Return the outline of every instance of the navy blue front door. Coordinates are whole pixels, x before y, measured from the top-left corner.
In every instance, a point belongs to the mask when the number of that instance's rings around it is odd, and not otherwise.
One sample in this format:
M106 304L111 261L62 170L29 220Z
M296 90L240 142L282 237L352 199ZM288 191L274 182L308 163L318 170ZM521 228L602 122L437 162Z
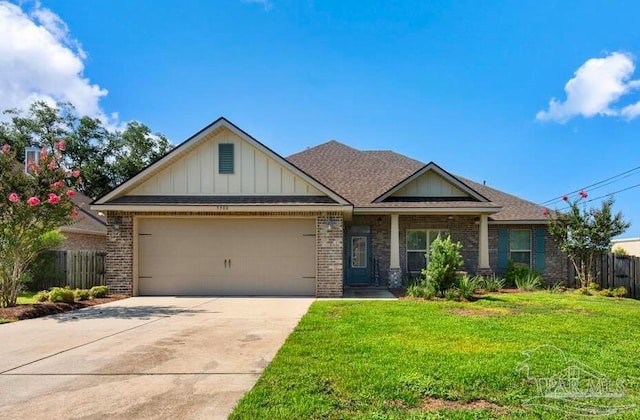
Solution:
M354 226L349 228L347 236L346 281L346 285L367 285L371 284L371 265L372 259L371 255L370 226Z

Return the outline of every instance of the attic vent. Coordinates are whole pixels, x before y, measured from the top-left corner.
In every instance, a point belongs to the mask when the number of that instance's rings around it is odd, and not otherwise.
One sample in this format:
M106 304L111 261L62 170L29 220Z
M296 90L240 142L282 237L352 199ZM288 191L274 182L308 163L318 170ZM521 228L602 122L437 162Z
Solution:
M234 144L218 144L219 160L219 174L234 174Z

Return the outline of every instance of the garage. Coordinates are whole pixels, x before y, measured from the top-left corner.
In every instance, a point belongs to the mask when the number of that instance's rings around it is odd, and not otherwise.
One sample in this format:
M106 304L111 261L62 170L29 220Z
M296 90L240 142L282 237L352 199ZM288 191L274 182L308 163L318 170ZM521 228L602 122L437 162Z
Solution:
M139 295L316 295L316 219L238 218L193 218L137 218L137 286Z

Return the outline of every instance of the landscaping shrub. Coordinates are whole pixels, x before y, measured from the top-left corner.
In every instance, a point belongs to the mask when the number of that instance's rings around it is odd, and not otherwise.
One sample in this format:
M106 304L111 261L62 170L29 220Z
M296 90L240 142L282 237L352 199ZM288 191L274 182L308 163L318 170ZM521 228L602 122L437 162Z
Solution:
M55 303L59 302L70 303L74 303L75 300L74 293L70 288L63 288L55 287L50 290L49 296L49 300Z
M575 290L576 295L577 294L584 295L591 295L591 291L586 287L582 287Z
M601 286L594 282L591 282L589 285L589 289L596 292L601 290Z
M470 300L474 295L480 287L481 278L476 276L472 277L468 275L463 276L459 277L457 286L459 298L465 300Z
M491 277L487 277L483 279L481 283L481 287L485 290L489 292L496 292L504 288L505 282L503 278L498 277L494 274L492 274Z
M562 282L557 282L559 283L555 283L548 288L549 292L553 294L558 293L562 293L566 291L566 287L564 286Z
M407 294L410 296L419 298L430 299L434 298L436 296L436 292L433 286L425 281L421 281L423 282L417 283L412 285L407 288Z
M519 290L528 291L532 291L537 289L541 286L542 282L541 278L538 274L531 272L526 273L528 274L516 277L515 282L516 286Z
M627 289L624 287L619 287L612 290L612 295L615 297L622 298L626 296L627 294Z
M444 291L444 298L447 300L453 300L458 301L459 299L459 295L458 290L455 289L455 288L451 288Z
M600 295L606 297L611 297L612 295L612 291L609 289L603 289L599 291L599 293Z
M38 302L45 302L49 301L50 295L49 297L50 293L47 291L38 291L34 296L35 301Z
M431 245L428 269L423 270L423 274L428 281L432 284L436 291L441 294L455 285L456 279L456 271L463 265L463 260L460 251L462 246L459 242L453 243L449 237L444 239L437 237Z
M515 263L511 260L508 260L507 267L503 275L505 282L506 286L511 287L516 286L516 279L523 277L527 275L531 272L530 268L524 265Z
M612 253L616 254L618 256L627 256L629 255L627 251L623 248L619 246L616 247L612 249Z
M92 297L97 298L102 298L107 296L108 292L108 286L95 286L90 289L90 293Z
M89 290L87 289L75 289L74 292L74 296L75 300L80 301L88 300L91 298L91 294Z

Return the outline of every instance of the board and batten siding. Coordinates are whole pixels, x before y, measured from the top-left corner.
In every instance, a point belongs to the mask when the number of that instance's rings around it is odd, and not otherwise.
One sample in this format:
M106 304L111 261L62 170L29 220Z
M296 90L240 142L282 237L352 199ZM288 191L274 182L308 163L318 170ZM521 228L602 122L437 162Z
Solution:
M469 195L439 175L433 172L427 172L403 187L391 196L406 197L466 197Z
M130 192L129 195L216 195L220 194L231 195L296 195L319 196L324 194L260 150L227 130L223 130L198 146L187 154ZM218 145L220 144L234 144L234 174L218 174Z

